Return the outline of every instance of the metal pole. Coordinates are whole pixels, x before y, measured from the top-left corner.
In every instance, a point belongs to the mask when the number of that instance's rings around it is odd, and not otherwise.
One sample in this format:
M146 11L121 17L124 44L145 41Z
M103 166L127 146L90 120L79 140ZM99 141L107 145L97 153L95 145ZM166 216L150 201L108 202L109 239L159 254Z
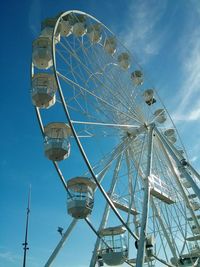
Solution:
M144 187L145 185L144 191L143 206L143 210L141 226L139 241L137 256L136 263L136 267L142 267L144 264L145 253L146 237L146 231L148 220L149 205L150 199L150 190L149 177L151 174L152 161L152 157L153 139L152 141L153 135L153 131L154 125L150 125L148 136L148 153L147 157L148 157L147 163L146 176L144 182Z
M156 216L158 219L158 220L163 232L168 244L171 251L175 259L178 260L177 253L176 255L176 250L174 246L175 243L171 240L172 236L171 232L170 231L171 237L170 239L170 237L167 230L167 226L164 224L163 220L160 215L156 206L153 200L153 198L151 202L152 207L155 212ZM174 238L173 239L174 241Z
M175 258L177 257L175 253L174 255L174 249L172 243L170 239L170 237L167 232L166 229L165 224L164 226L163 217L162 219L159 215L158 217L159 213L154 203L153 199L151 199L151 203L150 201L153 210L155 210L155 212L157 216L157 217L162 229L168 243L169 247L171 250L171 251ZM144 180L145 180L145 176L141 169L141 167L139 167L139 171L138 169L140 175L143 179ZM133 152L131 149L131 153L133 154Z
M29 219L30 207L31 191L31 186L29 187L28 202L27 208L26 223L25 236L25 240L23 244L22 243L24 252L23 263L23 267L27 266L26 265L26 253L29 248L28 247L28 233Z
M185 166L184 166L179 159L171 146L171 144L167 142L166 138L159 132L157 128L155 128L155 132L156 132L159 138L164 145L167 150L176 163L179 168L181 167L181 170L184 176L190 184L198 198L200 199L200 189L196 183L186 169L187 167L187 162Z
M45 267L50 267L52 263L61 249L65 242L67 238L71 232L77 222L77 221L75 218L69 226L65 233L63 235L61 239L56 247L49 258L47 262L44 266Z
M115 168L113 177L111 185L109 192L110 195L112 195L114 191L117 181L118 175L120 168L122 156L122 153L118 158L117 163ZM109 215L110 207L108 203L106 203L106 205L102 219L101 223L99 227L99 230L103 229L106 225L107 221ZM88 267L95 267L97 255L97 252L99 248L100 244L100 239L101 238L97 237L94 250L90 264L90 266Z
M129 192L128 190L129 196L129 210L128 214L127 223L130 223L130 214L132 213L130 213L132 206L133 208L134 202L134 198L133 185L133 181L132 183L133 178L131 174L130 165L130 150L127 150L125 154L126 158L127 169L128 173L128 188Z
M138 171L139 171L139 173L143 179L144 180L145 180L145 176L141 168L141 166ZM171 264L166 262L166 264L164 265L171 266L173 265L169 265ZM133 154L133 152L131 149L132 156ZM162 220L161 216L160 219L161 220ZM167 240L168 240L167 236L166 239ZM171 251L172 253L173 255L173 251ZM160 261L161 262L162 262L161 258ZM133 156L131 157L135 158ZM153 203L152 200L151 203ZM162 224L164 225L163 222ZM171 249L170 245L169 246ZM152 207L153 209L153 206ZM157 258L158 260L158 257Z

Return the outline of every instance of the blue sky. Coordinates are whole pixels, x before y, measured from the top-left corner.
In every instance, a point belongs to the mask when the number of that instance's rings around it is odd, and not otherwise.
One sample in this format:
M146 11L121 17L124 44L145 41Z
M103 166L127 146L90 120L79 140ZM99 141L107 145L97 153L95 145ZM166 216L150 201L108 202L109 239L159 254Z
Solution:
M32 198L31 207L28 261L30 267L42 266L59 239L59 235L55 232L59 224L66 228L72 219L66 214L66 195L51 163L43 156L43 143L30 96L30 67L32 42L37 36L40 30L40 23L44 18L56 15L61 12L73 9L81 10L94 16L101 21L113 31L136 57L139 63L143 67L168 109L179 131L191 161L196 168L200 170L199 160L200 142L200 32L200 0L138 0L130 1L126 0L110 1L81 0L56 1L38 0L19 2L13 0L1 3L2 11L1 20L2 26L1 31L1 96L2 102L0 107L1 125L0 188L0 267L18 267L22 262L22 245L24 234L26 204L29 184L32 184ZM64 248L56 262L56 266L86 267L92 251L92 245L95 239L91 233L87 231L87 226L81 221L77 228L70 238L69 245ZM81 251L80 256L74 266L72 263L77 251ZM77 162L72 162L72 166L76 166ZM87 239L88 245L84 245Z

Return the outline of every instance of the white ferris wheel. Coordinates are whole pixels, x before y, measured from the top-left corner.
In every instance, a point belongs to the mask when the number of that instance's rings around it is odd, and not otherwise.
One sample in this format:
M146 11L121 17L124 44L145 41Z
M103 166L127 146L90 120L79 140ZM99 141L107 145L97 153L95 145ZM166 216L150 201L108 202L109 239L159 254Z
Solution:
M54 18L46 19L42 24L41 34L33 41L32 62L32 84L31 95L44 140L44 149L46 157L53 162L59 177L68 194L67 207L68 213L72 218L72 222L62 235L61 239L45 265L50 266L64 243L76 226L77 222L86 223L97 238L88 267L103 266L187 266L200 266L200 176L190 164L187 157L174 124L156 91L149 83L147 78L131 53L127 49L108 28L95 18L83 12L74 10L65 12ZM69 167L68 162L76 161L76 152L81 155L85 168L79 168L79 161L74 171L74 176L70 178L67 171ZM97 213L100 218L98 225L93 222ZM101 194L101 201L94 201Z

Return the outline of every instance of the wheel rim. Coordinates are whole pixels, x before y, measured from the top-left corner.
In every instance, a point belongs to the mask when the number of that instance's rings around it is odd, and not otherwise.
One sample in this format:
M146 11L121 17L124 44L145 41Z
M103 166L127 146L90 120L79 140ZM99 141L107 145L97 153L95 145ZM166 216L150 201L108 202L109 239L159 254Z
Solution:
M113 189L113 195L111 196L105 193L109 201L113 203L127 197L129 208L125 217L122 211L121 216L127 228L138 237L142 211L141 198L143 199L143 190L145 176L148 127L152 122L156 123L157 127L164 134L170 127L174 129L174 125L162 103L154 105L148 105L144 100L144 95L147 85L141 86L134 86L131 77L132 71L141 68L135 64L130 69L124 70L119 65L118 59L120 54L125 52L134 60L129 51L118 41L118 51L109 54L104 47L108 37L114 37L113 33L96 19L84 13L74 10L72 14L85 15L87 20L87 24L98 23L102 28L102 36L97 43L91 45L91 41L85 32L83 36L77 37L72 33L66 37L62 37L58 44L52 35L53 55L53 67L60 97L57 101L57 105L62 102L69 123L72 129L74 137L78 144L80 151L88 164L90 174L84 173L99 179L111 177L111 188L107 180L104 186L106 191ZM191 206L187 208L183 194L190 195L190 189L183 188L183 183L179 181L176 172L172 171L173 165L170 165L171 159L157 136L153 138L152 172L156 177L164 176L163 181L172 188L176 203L167 204L154 195L150 202L149 221L147 229L148 235L153 235L157 241L153 254L169 263L172 257L176 263L183 253L191 253L187 240L189 231L191 236L196 236L192 230L192 225L188 220ZM168 119L168 126L162 126L161 121L155 121L163 111ZM131 222L131 204L139 212ZM54 34L62 18L72 12L70 11L61 15L58 19L54 29ZM153 265L160 266L158 261L153 257ZM177 148L182 149L181 141L177 140ZM150 257L147 261L148 266L153 266ZM63 118L60 110L55 117ZM159 97L154 89L155 96L159 103ZM136 258L137 250L130 257ZM38 118L42 117L38 108ZM122 177L127 176L126 184ZM43 121L39 121L43 130ZM101 148L100 152L96 150L97 146ZM182 194L177 190L182 188ZM175 239L180 239L177 245ZM49 119L54 112L50 112ZM110 223L114 221L112 215ZM157 112L161 106L162 111ZM119 197L117 201L116 191ZM103 227L107 226L104 221Z

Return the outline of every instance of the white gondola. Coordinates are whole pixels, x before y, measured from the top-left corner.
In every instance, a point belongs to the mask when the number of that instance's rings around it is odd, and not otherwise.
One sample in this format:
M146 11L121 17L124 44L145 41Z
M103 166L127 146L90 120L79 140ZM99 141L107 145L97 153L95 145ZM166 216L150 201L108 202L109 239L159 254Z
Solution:
M200 210L200 203L196 201L191 201L191 205L193 210L195 211Z
M105 50L108 54L112 55L116 52L117 42L116 43L116 38L114 37L109 37L105 40L104 47Z
M73 24L72 23L70 20L70 14L69 14L65 16L64 16L60 22L60 32L61 36L67 37L68 36L72 33Z
M100 235L105 242L101 242L100 255L102 256L103 260L107 265L111 266L115 266L120 265L124 263L128 256L128 250L126 240L124 234L127 230L122 226L118 226L116 227L111 227L103 229L99 232Z
M197 196L194 192L193 194L189 194L188 197L189 199L193 199L197 197Z
M183 157L184 153L185 153L183 149L178 149L178 151Z
M50 68L53 64L52 60L51 41L48 37L39 37L39 38L33 41L32 54L32 60L35 67L39 69L46 69Z
M164 109L159 109L154 112L155 120L159 123L161 124L165 122L167 118L166 119L166 114Z
M118 62L121 68L125 69L126 71L130 66L130 55L126 52L121 53L118 57Z
M175 200L171 194L171 191L168 185L159 178L152 174L149 178L150 185L151 189L151 195L155 197L168 204L174 204L175 202Z
M72 32L75 36L80 37L86 34L87 30L86 23L86 19L85 15L72 15L71 18L71 24L73 25Z
M71 129L68 124L63 123L59 122L55 122L53 123L49 123L49 124L45 126L44 131L45 136L44 145L45 154L47 158L53 161L60 161L65 159L69 156L70 152L70 148L69 137L71 134Z
M191 186L190 182L188 182L186 178L182 177L182 180L181 180L184 187L187 188L191 188Z
M69 195L68 199L67 204L68 213L74 218L78 219L82 219L86 218L89 214L91 214L94 202L94 189L96 188L96 184L90 179L85 177L76 177L67 181L67 185L69 190Z
M164 133L164 134L171 143L173 144L177 141L176 134L175 130L171 128L169 129L167 129Z
M45 19L42 23L41 30L41 35L39 36L48 37L50 40L52 37L52 36L54 29L57 19L55 18L49 18ZM57 31L55 34L55 43L58 43L60 40L60 29L61 27L59 23Z
M137 71L132 72L131 76L132 82L133 80L134 85L138 86L143 84L144 81L143 74L140 70L135 70Z
M175 135L175 130L171 128L166 130L165 131L164 133L166 137L170 137Z
M171 143L174 144L175 144L177 140L176 136L171 136L173 137L168 138Z
M198 247L191 249L190 249L189 253L181 254L179 260L178 258L178 262L176 258L171 258L171 263L177 266L190 267L194 266L198 267L200 266L198 263L196 266L195 262L197 263L198 260L200 256L200 249L198 245L196 246Z
M192 217L188 217L187 220L189 221L193 221L193 218ZM196 219L200 220L200 215L196 215Z
M32 103L39 108L48 108L55 104L56 98L56 94L57 86L54 75L46 73L38 73L34 75L32 79L32 87L31 91Z
M192 231L195 236L197 234L198 236L199 232L199 231L196 225L193 225L191 228Z
M101 41L102 37L101 29L101 25L97 23L97 24L92 25L87 28L87 34L92 44L93 43L99 43Z
M143 93L144 101L145 101L147 105L151 105L155 103L156 101L156 99L154 97L154 90L152 89L148 89Z

